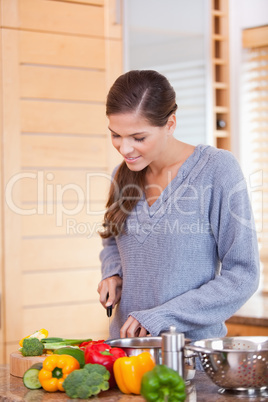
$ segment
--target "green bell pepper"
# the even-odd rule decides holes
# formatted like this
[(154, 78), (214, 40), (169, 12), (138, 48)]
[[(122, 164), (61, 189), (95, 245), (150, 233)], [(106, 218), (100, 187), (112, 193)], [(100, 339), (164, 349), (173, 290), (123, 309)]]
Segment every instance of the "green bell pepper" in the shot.
[(174, 370), (164, 365), (157, 365), (150, 371), (149, 371), (143, 375), (141, 385), (141, 395), (149, 402), (183, 402), (186, 398), (186, 388), (185, 383), (182, 377)]

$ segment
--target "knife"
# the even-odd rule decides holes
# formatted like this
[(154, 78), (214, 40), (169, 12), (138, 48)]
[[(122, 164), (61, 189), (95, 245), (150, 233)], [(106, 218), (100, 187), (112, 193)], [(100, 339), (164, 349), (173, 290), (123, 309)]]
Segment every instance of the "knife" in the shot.
[[(107, 316), (110, 318), (112, 315), (112, 305), (107, 307), (106, 308)], [(106, 297), (106, 301), (108, 300), (109, 296), (109, 292), (108, 292)]]
[[(106, 308), (106, 312), (109, 319), (109, 327), (108, 329), (110, 334), (110, 319), (111, 321), (110, 317), (112, 316), (112, 305), (107, 307)], [(109, 296), (109, 292), (107, 292), (106, 298), (106, 302), (108, 300)]]

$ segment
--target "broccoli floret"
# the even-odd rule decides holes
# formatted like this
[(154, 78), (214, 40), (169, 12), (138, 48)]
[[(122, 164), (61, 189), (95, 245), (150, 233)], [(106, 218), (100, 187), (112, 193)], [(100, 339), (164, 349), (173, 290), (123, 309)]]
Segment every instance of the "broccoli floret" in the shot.
[(89, 374), (86, 370), (82, 369), (78, 369), (70, 373), (66, 378), (63, 383), (63, 388), (64, 388), (67, 395), (72, 398), (76, 398), (87, 399), (89, 396), (89, 388), (87, 384), (89, 380)]
[(110, 377), (110, 373), (103, 365), (97, 364), (93, 364), (89, 363), (85, 365), (84, 368), (86, 370), (90, 373), (88, 374), (92, 374), (93, 372), (98, 373), (103, 376), (104, 380), (108, 381)]
[(89, 380), (87, 383), (87, 384), (90, 388), (91, 395), (96, 395), (101, 391), (105, 391), (109, 389), (109, 385), (108, 381), (105, 380), (102, 375), (96, 372), (92, 372), (94, 373), (89, 374)]
[[(71, 398), (75, 398), (86, 399), (93, 395), (96, 395), (101, 392), (109, 389), (109, 383), (106, 381), (108, 371), (108, 379), (109, 379), (110, 374), (107, 369), (103, 366), (100, 366), (104, 369), (100, 369), (98, 364), (90, 364), (91, 368), (86, 368), (75, 370), (69, 374), (66, 378), (63, 383), (63, 387), (67, 395)], [(101, 371), (104, 374), (100, 374)]]
[(28, 338), (24, 339), (23, 344), (23, 348), (22, 346), (21, 352), (23, 356), (39, 356), (43, 354), (44, 345), (36, 338), (31, 337), (33, 338)]

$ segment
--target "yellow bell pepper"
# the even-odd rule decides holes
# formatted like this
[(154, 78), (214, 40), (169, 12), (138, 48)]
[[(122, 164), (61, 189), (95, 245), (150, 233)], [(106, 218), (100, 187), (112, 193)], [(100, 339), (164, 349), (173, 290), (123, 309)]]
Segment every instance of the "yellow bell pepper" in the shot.
[(34, 332), (34, 333), (23, 338), (19, 341), (19, 344), (22, 348), (23, 344), (24, 339), (29, 338), (33, 338), (31, 337), (38, 338), (40, 342), (40, 340), (48, 337), (48, 331), (45, 329), (41, 329), (39, 330)]
[(149, 352), (144, 352), (136, 356), (124, 357), (118, 358), (115, 362), (113, 367), (114, 375), (117, 385), (121, 392), (128, 394), (140, 394), (141, 385), (141, 381), (143, 376), (146, 372), (150, 371), (155, 367), (155, 362), (153, 358)]
[(43, 389), (49, 392), (61, 391), (65, 391), (62, 385), (65, 379), (71, 372), (75, 370), (80, 369), (80, 365), (78, 361), (74, 357), (70, 355), (54, 355), (47, 356), (43, 363), (43, 367), (39, 373), (39, 380)]

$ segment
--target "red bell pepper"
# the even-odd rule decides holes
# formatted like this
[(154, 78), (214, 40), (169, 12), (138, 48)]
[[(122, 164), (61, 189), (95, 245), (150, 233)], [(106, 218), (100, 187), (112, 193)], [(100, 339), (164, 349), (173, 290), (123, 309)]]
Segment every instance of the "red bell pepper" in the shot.
[(99, 340), (95, 341), (92, 341), (82, 342), (79, 346), (80, 349), (85, 350), (88, 345), (91, 345), (100, 343), (104, 343), (106, 341), (104, 340)]
[(111, 348), (108, 344), (102, 343), (97, 343), (86, 346), (85, 353), (85, 363), (88, 364), (88, 363), (95, 364), (100, 364), (104, 366), (110, 373), (110, 378), (109, 380), (110, 388), (116, 387), (116, 382), (114, 377), (113, 368), (114, 363), (119, 357), (123, 357), (127, 356), (124, 350), (120, 348)]

